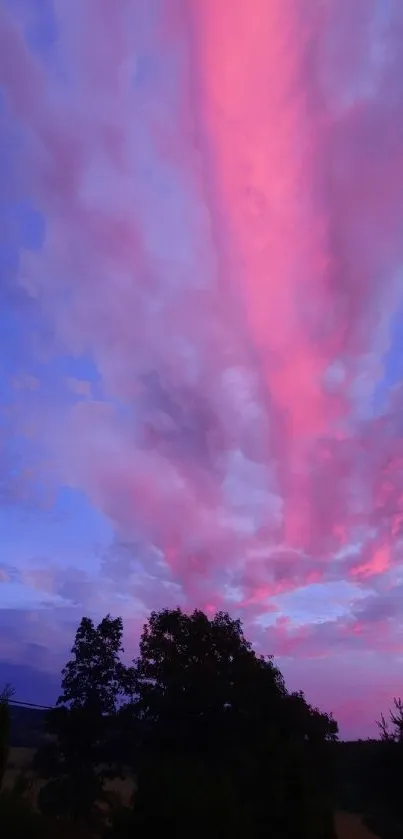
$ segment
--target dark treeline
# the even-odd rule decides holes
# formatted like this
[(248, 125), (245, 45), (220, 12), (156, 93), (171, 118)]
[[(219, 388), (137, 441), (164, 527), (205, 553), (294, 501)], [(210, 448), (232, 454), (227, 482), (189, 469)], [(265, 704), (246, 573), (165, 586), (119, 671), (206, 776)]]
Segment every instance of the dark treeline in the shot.
[[(22, 837), (99, 837), (117, 839), (148, 836), (161, 829), (176, 837), (267, 837), (283, 839), (334, 839), (334, 804), (379, 818), (387, 807), (393, 786), (387, 784), (392, 765), (398, 771), (401, 745), (384, 721), (384, 741), (375, 745), (385, 751), (384, 760), (367, 760), (362, 749), (376, 746), (337, 743), (337, 724), (331, 715), (310, 706), (302, 692), (290, 693), (271, 657), (258, 656), (244, 636), (241, 623), (223, 612), (210, 619), (200, 610), (188, 615), (177, 609), (152, 613), (142, 632), (138, 657), (127, 667), (122, 660), (123, 621), (106, 616), (97, 626), (86, 617), (79, 624), (70, 658), (62, 672), (62, 691), (56, 707), (45, 717), (47, 740), (36, 753), (33, 770), (42, 781), (35, 812), (30, 805), (26, 778), (22, 777), (14, 789), (0, 793), (0, 816), (3, 835), (11, 839)], [(7, 696), (0, 697), (0, 782), (5, 769), (9, 731)], [(132, 779), (132, 791), (128, 801), (107, 785), (110, 778)], [(397, 806), (393, 824), (398, 824), (399, 814)], [(379, 794), (375, 805), (374, 784)]]
[(402, 790), (403, 768), (403, 745), (400, 734), (403, 719), (401, 715), (399, 727), (393, 730), (393, 726), (386, 738), (383, 733), (380, 740), (372, 739), (337, 743), (334, 749), (335, 800), (338, 808), (363, 815), (363, 821), (380, 839), (403, 839), (403, 803)]
[(45, 709), (15, 705), (12, 700), (9, 705), (10, 725), (10, 745), (13, 747), (22, 747), (38, 749), (43, 744), (45, 735)]

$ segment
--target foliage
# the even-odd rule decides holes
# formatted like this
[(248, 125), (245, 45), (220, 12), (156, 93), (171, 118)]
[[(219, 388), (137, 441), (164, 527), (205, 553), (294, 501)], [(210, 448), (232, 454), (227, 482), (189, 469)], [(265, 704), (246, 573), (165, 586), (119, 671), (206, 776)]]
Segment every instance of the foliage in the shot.
[(241, 810), (238, 804), (231, 774), (221, 767), (216, 768), (195, 757), (173, 753), (160, 755), (158, 760), (153, 759), (146, 762), (142, 768), (138, 795), (135, 800), (132, 826), (134, 835), (144, 836), (149, 830), (151, 834), (165, 830), (171, 835), (178, 837), (188, 836), (190, 824), (192, 836), (203, 837), (209, 835), (227, 837), (239, 835), (238, 831), (242, 829), (245, 836), (246, 824), (240, 822)]
[(401, 779), (403, 772), (403, 747), (401, 743), (390, 739), (336, 743), (335, 748), (335, 785), (337, 806), (341, 809), (363, 814), (365, 823), (375, 834), (383, 839), (400, 839), (403, 835), (403, 807), (401, 801)]
[(95, 714), (110, 714), (114, 712), (124, 692), (125, 667), (120, 660), (120, 655), (124, 652), (122, 640), (123, 632), (123, 623), (121, 618), (113, 618), (108, 614), (96, 627), (91, 619), (84, 617), (79, 624), (72, 650), (72, 657), (62, 671), (62, 693), (58, 700), (57, 704), (74, 710), (83, 709)]
[(386, 720), (383, 714), (381, 714), (381, 719), (377, 723), (383, 741), (394, 741), (403, 743), (403, 701), (399, 698), (394, 698), (395, 711), (389, 710), (389, 721)]
[(3, 791), (0, 795), (0, 822), (2, 839), (29, 839), (66, 839), (90, 839), (90, 835), (85, 826), (81, 829), (67, 820), (53, 819), (47, 815), (40, 814), (33, 806), (24, 788), (24, 778), (18, 778), (14, 789)]
[(12, 789), (3, 789), (3, 782), (9, 755), (10, 725), (10, 714), (9, 703), (15, 691), (7, 684), (0, 693), (0, 823), (3, 835), (7, 836), (7, 839), (26, 839), (27, 835), (33, 839), (43, 839), (44, 835), (43, 826), (39, 815), (34, 813), (27, 795), (29, 783), (23, 772), (19, 775)]
[[(47, 730), (51, 740), (39, 753), (35, 766), (48, 781), (39, 796), (41, 811), (61, 824), (73, 823), (100, 832), (108, 821), (107, 839), (126, 839), (162, 829), (181, 839), (187, 835), (221, 837), (270, 836), (274, 839), (334, 839), (330, 753), (337, 738), (337, 724), (331, 716), (309, 706), (302, 692), (289, 693), (271, 657), (258, 656), (244, 636), (241, 622), (221, 611), (211, 619), (198, 609), (189, 615), (177, 609), (152, 613), (143, 630), (138, 657), (128, 669), (121, 663), (123, 622), (108, 616), (96, 627), (88, 617), (80, 622), (70, 660), (62, 672), (62, 693), (56, 708), (48, 715)], [(106, 800), (103, 782), (109, 771), (116, 775), (125, 763), (138, 780), (131, 807), (111, 807), (101, 812), (101, 802)]]
[(44, 830), (44, 824), (39, 814), (34, 812), (28, 800), (21, 794), (20, 790), (14, 791), (5, 790), (0, 793), (0, 822), (2, 830), (2, 835), (9, 839), (43, 839), (47, 836)]
[(403, 703), (401, 699), (394, 697), (394, 710), (389, 710), (389, 718), (387, 722), (383, 714), (377, 723), (381, 737), (377, 767), (378, 771), (376, 781), (372, 787), (378, 805), (375, 813), (372, 807), (369, 813), (369, 823), (374, 829), (379, 830), (381, 836), (387, 839), (394, 839), (403, 835), (403, 805), (401, 795), (401, 779), (403, 775)]
[(35, 769), (48, 781), (41, 791), (39, 797), (41, 811), (72, 818), (79, 823), (87, 821), (97, 823), (100, 818), (100, 803), (104, 796), (103, 783), (113, 756), (113, 717), (124, 694), (127, 677), (126, 669), (121, 662), (123, 625), (121, 618), (113, 619), (108, 615), (96, 627), (90, 618), (83, 618), (78, 628), (72, 650), (72, 656), (62, 672), (62, 692), (56, 707), (47, 716), (46, 727), (51, 739), (38, 753), (35, 762)]
[(10, 839), (46, 839), (54, 839), (54, 834), (50, 830), (50, 825), (34, 810), (32, 802), (32, 783), (28, 772), (21, 771), (18, 775), (12, 787), (2, 790), (0, 794), (0, 823), (2, 830), (2, 835)]
[(190, 818), (202, 835), (222, 825), (216, 835), (297, 837), (324, 838), (333, 836), (330, 770), (328, 766), (328, 746), (337, 736), (337, 725), (332, 717), (310, 707), (302, 693), (288, 694), (279, 671), (270, 658), (257, 656), (243, 634), (241, 622), (232, 620), (227, 613), (219, 613), (211, 620), (198, 609), (189, 616), (178, 609), (152, 613), (141, 637), (139, 658), (134, 662), (133, 685), (136, 697), (135, 713), (144, 723), (138, 778), (138, 794), (135, 802), (132, 827), (140, 833), (149, 824), (169, 823), (177, 837), (188, 835)]

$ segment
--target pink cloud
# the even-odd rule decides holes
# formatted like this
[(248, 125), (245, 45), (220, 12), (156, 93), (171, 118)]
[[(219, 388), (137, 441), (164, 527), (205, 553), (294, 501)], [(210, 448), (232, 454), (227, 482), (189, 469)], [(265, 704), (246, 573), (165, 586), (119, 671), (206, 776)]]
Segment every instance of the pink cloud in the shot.
[(351, 569), (352, 575), (363, 578), (368, 578), (377, 575), (381, 575), (389, 569), (390, 565), (390, 556), (389, 547), (380, 545), (382, 546), (375, 546), (371, 551), (370, 558), (363, 562), (361, 562)]
[[(380, 20), (373, 0), (296, 3), (291, 0), (257, 0), (252, 16), (248, 0), (192, 0), (186, 6), (167, 0), (160, 16), (154, 3), (120, 2), (118, 10), (106, 1), (55, 3), (59, 35), (51, 56), (52, 70), (27, 45), (17, 19), (0, 9), (0, 76), (9, 113), (23, 136), (20, 159), (28, 190), (47, 220), (42, 251), (21, 253), (18, 283), (39, 306), (52, 331), (46, 353), (89, 354), (99, 374), (102, 395), (96, 401), (90, 382), (71, 377), (67, 385), (81, 398), (66, 410), (45, 394), (37, 411), (16, 420), (47, 448), (53, 481), (82, 490), (112, 522), (120, 540), (140, 545), (137, 570), (142, 582), (129, 581), (129, 596), (146, 605), (180, 602), (212, 609), (228, 605), (242, 613), (259, 641), (286, 658), (325, 656), (341, 648), (398, 652), (401, 632), (393, 643), (385, 600), (384, 622), (358, 619), (352, 604), (350, 618), (296, 626), (290, 616), (276, 616), (272, 598), (287, 591), (349, 577), (367, 590), (401, 566), (399, 546), (403, 489), (400, 389), (391, 395), (382, 415), (375, 414), (374, 397), (388, 345), (390, 318), (399, 305), (403, 210), (402, 7), (392, 1), (388, 19)], [(121, 558), (111, 557), (101, 565), (118, 590), (122, 584)], [(60, 579), (31, 576), (32, 585), (61, 587)], [(71, 571), (71, 595), (87, 582)], [(262, 637), (258, 624), (270, 614), (274, 622)]]

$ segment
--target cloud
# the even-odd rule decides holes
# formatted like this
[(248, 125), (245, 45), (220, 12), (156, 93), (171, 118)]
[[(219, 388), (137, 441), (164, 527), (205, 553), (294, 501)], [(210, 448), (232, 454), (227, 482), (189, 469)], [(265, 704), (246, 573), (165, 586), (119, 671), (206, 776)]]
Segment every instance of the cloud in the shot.
[[(402, 7), (393, 0), (382, 17), (376, 0), (304, 2), (257, 0), (253, 16), (246, 0), (179, 4), (122, 0), (117, 10), (104, 0), (71, 1), (41, 11), (27, 3), (0, 9), (0, 111), (9, 166), (0, 173), (8, 202), (6, 302), (21, 332), (24, 353), (5, 374), (13, 384), (3, 438), (25, 445), (21, 477), (16, 478), (15, 454), (4, 448), (5, 498), (14, 503), (38, 493), (38, 481), (57, 493), (60, 485), (82, 494), (110, 521), (116, 535), (97, 572), (52, 558), (44, 567), (20, 569), (28, 585), (80, 608), (104, 609), (109, 597), (137, 622), (147, 609), (167, 604), (218, 608), (227, 606), (243, 616), (257, 643), (288, 658), (355, 654), (355, 649), (397, 652), (401, 631), (393, 595), (380, 589), (401, 567), (403, 465), (400, 380), (377, 400), (391, 341), (391, 322), (401, 307), (403, 134)], [(282, 612), (287, 594), (344, 583), (354, 586), (354, 596), (344, 594), (347, 613), (318, 623), (313, 612), (304, 625)], [(12, 209), (24, 200), (25, 223)]]

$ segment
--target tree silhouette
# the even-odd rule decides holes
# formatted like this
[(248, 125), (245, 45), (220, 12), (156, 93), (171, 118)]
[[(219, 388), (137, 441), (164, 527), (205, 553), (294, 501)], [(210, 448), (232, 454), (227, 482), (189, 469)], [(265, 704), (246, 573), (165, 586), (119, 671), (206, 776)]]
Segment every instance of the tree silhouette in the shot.
[(377, 723), (380, 734), (380, 741), (372, 741), (370, 754), (366, 756), (365, 767), (366, 783), (368, 823), (377, 834), (393, 837), (403, 837), (403, 808), (401, 794), (401, 780), (403, 772), (403, 701), (399, 698), (394, 698), (394, 709), (389, 711), (388, 720), (382, 713), (380, 719)]
[(62, 690), (57, 707), (48, 714), (47, 729), (53, 740), (39, 752), (36, 766), (48, 780), (40, 795), (40, 809), (60, 819), (74, 819), (76, 832), (85, 824), (98, 834), (105, 825), (99, 806), (104, 797), (103, 781), (110, 769), (115, 775), (124, 757), (138, 780), (132, 808), (117, 810), (108, 830), (109, 839), (124, 839), (164, 830), (181, 839), (190, 833), (197, 837), (270, 837), (282, 839), (334, 839), (328, 746), (337, 738), (337, 725), (331, 716), (309, 706), (302, 692), (288, 693), (282, 675), (270, 656), (258, 656), (244, 636), (241, 622), (220, 611), (212, 619), (199, 610), (187, 615), (179, 609), (152, 612), (141, 636), (139, 655), (130, 668), (121, 664), (123, 621), (108, 616), (96, 627), (89, 618), (83, 618), (77, 631), (70, 660), (62, 671)]
[(381, 736), (381, 740), (386, 741), (391, 741), (403, 743), (403, 701), (399, 698), (394, 698), (395, 711), (389, 710), (389, 718), (388, 722), (382, 713), (380, 719), (377, 723)]
[[(231, 619), (228, 614), (218, 613), (211, 621), (202, 611), (196, 610), (190, 616), (177, 609), (153, 612), (144, 628), (140, 643), (140, 655), (134, 663), (133, 682), (137, 698), (136, 709), (141, 719), (153, 725), (153, 733), (169, 739), (171, 730), (175, 748), (179, 737), (185, 749), (188, 742), (194, 752), (196, 737), (203, 752), (212, 744), (215, 753), (217, 738), (222, 739), (236, 721), (238, 727), (249, 728), (255, 724), (262, 694), (253, 688), (264, 683), (266, 692), (265, 702), (277, 703), (286, 694), (282, 676), (270, 659), (257, 657), (244, 637), (240, 621)], [(191, 731), (192, 739), (187, 738)]]
[(96, 819), (99, 813), (99, 804), (104, 797), (103, 785), (108, 769), (114, 758), (113, 749), (114, 721), (120, 702), (124, 696), (128, 679), (127, 670), (121, 661), (123, 626), (121, 618), (112, 619), (108, 614), (96, 627), (90, 618), (84, 617), (79, 625), (71, 652), (72, 656), (62, 671), (62, 691), (55, 708), (48, 713), (45, 726), (52, 740), (39, 751), (36, 760), (36, 769), (49, 780), (40, 793), (39, 802), (42, 810), (74, 819), (79, 822)]
[(91, 619), (84, 617), (79, 624), (72, 650), (72, 657), (62, 671), (62, 692), (57, 703), (71, 709), (90, 709), (96, 713), (111, 714), (115, 712), (120, 698), (125, 694), (124, 685), (126, 669), (119, 658), (124, 651), (122, 642), (123, 630), (123, 620), (119, 617), (114, 619), (108, 614), (96, 627)]
[(327, 742), (337, 737), (337, 725), (332, 717), (309, 707), (302, 693), (288, 694), (280, 672), (270, 657), (258, 656), (244, 636), (241, 623), (222, 611), (211, 619), (197, 609), (190, 616), (176, 609), (152, 613), (142, 632), (139, 657), (134, 662), (133, 685), (136, 696), (132, 712), (144, 724), (138, 760), (138, 792), (134, 804), (132, 824), (116, 835), (124, 836), (136, 831), (139, 836), (165, 827), (178, 837), (192, 835), (231, 836), (264, 836), (326, 839), (333, 834)]

